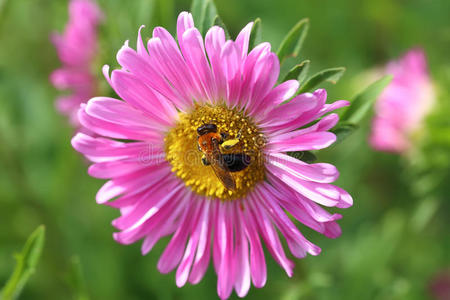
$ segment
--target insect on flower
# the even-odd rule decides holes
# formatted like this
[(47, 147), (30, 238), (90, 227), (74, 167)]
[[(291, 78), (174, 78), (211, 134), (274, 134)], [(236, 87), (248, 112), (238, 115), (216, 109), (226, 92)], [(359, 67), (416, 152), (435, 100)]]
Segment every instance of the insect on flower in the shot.
[(227, 189), (236, 190), (236, 184), (231, 172), (238, 172), (244, 170), (250, 163), (252, 158), (244, 153), (234, 153), (224, 154), (221, 149), (229, 150), (239, 143), (240, 133), (237, 138), (225, 141), (227, 133), (217, 133), (217, 126), (214, 124), (204, 124), (197, 129), (199, 150), (203, 152), (202, 163), (206, 166), (210, 165), (217, 176)]

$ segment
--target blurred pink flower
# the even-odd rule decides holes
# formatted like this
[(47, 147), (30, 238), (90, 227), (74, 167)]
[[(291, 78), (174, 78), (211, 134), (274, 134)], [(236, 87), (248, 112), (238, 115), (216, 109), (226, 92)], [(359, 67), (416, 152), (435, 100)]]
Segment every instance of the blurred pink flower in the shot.
[[(178, 43), (165, 28), (156, 27), (146, 47), (139, 32), (136, 51), (125, 44), (116, 55), (121, 68), (113, 71), (109, 79), (109, 66), (103, 68), (110, 85), (124, 101), (105, 97), (93, 98), (79, 110), (80, 124), (99, 135), (95, 138), (79, 132), (72, 140), (73, 147), (93, 162), (88, 171), (91, 176), (110, 180), (97, 192), (97, 202), (120, 209), (121, 216), (112, 222), (119, 231), (113, 237), (119, 243), (130, 244), (143, 239), (142, 253), (147, 254), (161, 237), (172, 236), (158, 263), (159, 272), (168, 273), (176, 268), (176, 284), (180, 287), (187, 283), (196, 284), (202, 279), (209, 265), (211, 253), (214, 267), (218, 277), (217, 292), (221, 299), (228, 298), (234, 288), (239, 298), (246, 295), (252, 282), (255, 287), (264, 287), (266, 280), (266, 264), (260, 237), (273, 257), (290, 277), (293, 273), (294, 263), (287, 257), (279, 237), (279, 232), (285, 238), (290, 251), (297, 258), (319, 254), (321, 249), (306, 239), (293, 222), (293, 218), (330, 238), (337, 238), (342, 232), (336, 221), (343, 216), (329, 213), (320, 206), (346, 208), (352, 205), (353, 199), (346, 191), (332, 184), (340, 175), (334, 165), (323, 163), (309, 164), (291, 157), (285, 152), (325, 149), (337, 139), (329, 130), (339, 121), (337, 114), (325, 114), (349, 104), (344, 100), (326, 104), (327, 92), (323, 90), (298, 95), (287, 104), (281, 103), (293, 97), (298, 89), (298, 81), (290, 80), (275, 86), (280, 72), (279, 62), (269, 43), (259, 44), (248, 53), (252, 22), (243, 29), (235, 40), (226, 40), (224, 30), (216, 25), (208, 30), (204, 41), (199, 31), (195, 28), (191, 14), (184, 12), (178, 16), (177, 31)], [(249, 166), (238, 172), (228, 172), (236, 185), (228, 190), (213, 170), (220, 162), (212, 160), (210, 166), (202, 164), (202, 152), (196, 148), (207, 144), (198, 144), (197, 128), (206, 124), (215, 124), (226, 141), (238, 141), (232, 148), (251, 157)], [(220, 136), (207, 139), (218, 150)], [(318, 120), (308, 128), (304, 126)]]
[(372, 131), (370, 139), (370, 143), (375, 150), (400, 153), (407, 151), (411, 147), (413, 135), (422, 127), (422, 123), (424, 118), (430, 110), (434, 102), (434, 92), (431, 81), (429, 77), (425, 55), (421, 49), (415, 49), (410, 51), (403, 57), (397, 61), (390, 62), (385, 69), (385, 74), (392, 74), (394, 78), (390, 84), (383, 92), (377, 101), (375, 108), (375, 115), (372, 126)]
[(433, 299), (442, 300), (450, 300), (450, 269), (446, 269), (446, 270), (441, 271), (434, 276), (433, 277), (429, 285), (429, 291)]
[(72, 125), (78, 128), (79, 124), (77, 117), (77, 112), (81, 103), (84, 103), (95, 94), (96, 88), (96, 79), (92, 74), (91, 70), (93, 66), (93, 62), (98, 50), (97, 31), (97, 27), (102, 18), (102, 14), (98, 6), (93, 1), (87, 0), (71, 0), (69, 4), (69, 20), (63, 35), (53, 34), (51, 39), (57, 51), (58, 56), (62, 63), (62, 67), (54, 71), (50, 76), (50, 80), (57, 89), (64, 90), (69, 90), (71, 93), (57, 99), (56, 104), (57, 109), (62, 113), (68, 116)]

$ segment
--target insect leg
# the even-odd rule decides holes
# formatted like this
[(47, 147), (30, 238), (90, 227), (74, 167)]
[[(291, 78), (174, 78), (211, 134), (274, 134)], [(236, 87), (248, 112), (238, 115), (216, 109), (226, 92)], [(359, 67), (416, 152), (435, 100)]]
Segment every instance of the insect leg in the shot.
[(220, 133), (222, 140), (221, 142), (225, 141), (229, 136), (229, 134), (225, 132), (222, 132)]
[(238, 139), (230, 139), (232, 140), (228, 140), (222, 143), (221, 146), (223, 149), (228, 150), (232, 148), (237, 144), (238, 144), (240, 140)]
[(210, 163), (207, 159), (205, 155), (203, 155), (201, 159), (203, 165), (205, 166), (209, 166), (210, 164)]

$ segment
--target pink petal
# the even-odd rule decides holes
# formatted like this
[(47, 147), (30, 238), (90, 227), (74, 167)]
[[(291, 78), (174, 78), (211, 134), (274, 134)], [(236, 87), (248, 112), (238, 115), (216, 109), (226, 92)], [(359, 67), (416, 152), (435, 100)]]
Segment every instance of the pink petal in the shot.
[(225, 78), (226, 88), (226, 95), (225, 100), (230, 107), (236, 106), (239, 102), (239, 95), (241, 87), (241, 82), (240, 73), (241, 63), (239, 55), (233, 41), (227, 41), (223, 47), (220, 56), (221, 68), (221, 72)]
[(282, 134), (279, 132), (268, 134), (272, 136), (271, 140), (277, 140), (281, 138), (285, 138), (288, 139), (288, 138), (297, 136), (303, 134), (311, 133), (312, 132), (316, 132), (327, 131), (334, 127), (338, 122), (340, 117), (336, 114), (334, 113), (329, 115), (325, 116), (316, 123), (314, 125), (301, 129)]
[(117, 228), (123, 230), (131, 230), (139, 227), (152, 217), (173, 198), (176, 198), (183, 186), (178, 184), (176, 181), (171, 181), (166, 179), (148, 188), (146, 192), (139, 201), (134, 204), (131, 210), (113, 221), (113, 225)]
[(225, 35), (224, 31), (221, 27), (213, 26), (208, 31), (205, 38), (205, 48), (208, 55), (209, 61), (211, 65), (212, 73), (214, 77), (217, 93), (213, 99), (210, 99), (214, 102), (216, 97), (219, 99), (223, 99), (226, 95), (226, 84), (224, 75), (222, 71), (222, 64), (220, 56), (222, 48), (225, 43)]
[(266, 282), (267, 276), (266, 264), (265, 261), (264, 254), (258, 233), (257, 225), (254, 221), (248, 209), (244, 209), (244, 211), (239, 211), (240, 216), (245, 222), (245, 232), (247, 237), (250, 244), (250, 270), (253, 283), (255, 287), (260, 288), (264, 286)]
[[(113, 236), (116, 241), (123, 244), (130, 244), (135, 242), (140, 239), (150, 237), (150, 243), (156, 243), (161, 233), (162, 228), (167, 221), (170, 224), (176, 220), (176, 218), (180, 218), (180, 212), (187, 206), (180, 201), (181, 198), (179, 193), (159, 209), (154, 215), (139, 226), (130, 227), (120, 232), (114, 233)], [(143, 250), (147, 250), (150, 251), (151, 245), (147, 244)], [(123, 213), (127, 213), (122, 207), (121, 212)]]
[(141, 34), (142, 29), (145, 28), (145, 25), (141, 25), (138, 31), (137, 44), (137, 53), (142, 56), (144, 57), (148, 57), (148, 54), (142, 39)]
[(176, 283), (178, 287), (184, 286), (188, 279), (190, 270), (197, 252), (197, 246), (199, 243), (200, 238), (204, 235), (207, 230), (206, 225), (207, 227), (209, 215), (209, 210), (208, 212), (210, 201), (208, 200), (200, 200), (196, 199), (196, 201), (201, 201), (199, 215), (198, 213), (198, 218), (194, 218), (194, 222), (192, 227), (193, 231), (189, 239), (187, 247), (183, 257), (179, 266), (176, 273)]
[(110, 68), (109, 65), (104, 65), (102, 68), (102, 73), (110, 86), (112, 87), (113, 86), (110, 78), (109, 72)]
[(250, 114), (255, 116), (259, 121), (263, 120), (263, 116), (267, 114), (269, 111), (273, 110), (277, 106), (294, 96), (297, 90), (298, 90), (299, 84), (297, 80), (289, 80), (284, 82), (272, 89), (262, 101), (260, 105), (252, 109)]
[[(166, 73), (173, 73), (177, 79), (171, 83), (181, 93), (185, 93), (195, 99), (202, 95), (203, 90), (201, 84), (195, 74), (186, 60), (186, 58), (181, 55), (180, 50), (176, 42), (170, 33), (165, 29), (161, 27), (156, 27), (153, 32), (153, 37), (158, 39), (162, 42), (159, 47), (159, 57), (171, 60), (167, 62), (162, 62), (152, 59), (152, 64), (161, 65), (163, 70), (168, 69)], [(179, 41), (181, 47), (183, 44), (183, 40), (180, 36)], [(166, 77), (171, 81), (170, 77)], [(157, 47), (160, 44), (156, 43)]]
[(113, 138), (122, 139), (136, 140), (140, 140), (147, 141), (159, 145), (162, 140), (160, 131), (150, 130), (147, 128), (130, 128), (126, 126), (112, 122), (107, 121), (90, 116), (85, 110), (86, 106), (87, 105), (81, 104), (80, 109), (78, 112), (78, 118), (81, 124), (88, 129), (97, 134)]
[(277, 225), (279, 229), (285, 237), (288, 243), (289, 248), (291, 252), (294, 256), (298, 258), (302, 258), (306, 256), (306, 252), (312, 255), (317, 255), (320, 253), (321, 249), (307, 240), (300, 232), (297, 228), (291, 221), (286, 214), (280, 207), (278, 203), (278, 199), (271, 194), (270, 189), (267, 189), (263, 184), (257, 192), (261, 201), (265, 204), (268, 213)]
[(305, 197), (313, 201), (326, 206), (336, 206), (340, 208), (346, 208), (352, 205), (353, 201), (350, 195), (345, 191), (333, 185), (324, 183), (318, 183), (301, 180), (297, 178), (293, 175), (281, 169), (269, 167), (269, 171), (276, 177), (277, 177), (293, 189)]
[(251, 111), (253, 107), (258, 107), (262, 101), (273, 88), (278, 78), (280, 70), (280, 66), (277, 55), (274, 53), (269, 53), (267, 58), (260, 58), (260, 59), (255, 66), (253, 81), (252, 92), (250, 96), (249, 101), (247, 104), (247, 108)]
[(236, 39), (236, 45), (238, 49), (242, 59), (244, 59), (247, 55), (249, 46), (250, 34), (253, 26), (253, 22), (251, 22), (245, 26), (238, 35)]
[(236, 237), (235, 242), (236, 246), (234, 254), (234, 258), (235, 281), (234, 285), (236, 292), (239, 297), (245, 297), (248, 292), (250, 287), (251, 277), (249, 258), (249, 249), (247, 238), (245, 234), (244, 227), (244, 222), (242, 218), (239, 214), (239, 204), (235, 203), (237, 204), (233, 207), (235, 211), (234, 213), (236, 217)]
[(214, 254), (219, 255), (217, 275), (218, 276), (217, 291), (218, 294), (221, 299), (227, 299), (230, 295), (232, 291), (234, 274), (233, 261), (233, 228), (234, 220), (233, 215), (230, 210), (230, 203), (219, 203), (218, 208), (218, 216), (216, 226), (215, 245)]
[(304, 151), (307, 150), (317, 150), (321, 149), (326, 148), (332, 144), (336, 141), (336, 137), (333, 133), (325, 131), (319, 132), (314, 132), (303, 134), (293, 134), (291, 133), (279, 135), (275, 141), (269, 141), (268, 146), (268, 151), (271, 152)]
[(240, 60), (238, 54), (237, 49), (233, 41), (227, 41), (223, 47), (221, 52), (222, 66), (223, 72), (227, 80), (232, 80), (236, 75), (240, 68)]
[(294, 96), (297, 91), (299, 87), (299, 82), (296, 80), (289, 80), (282, 83), (276, 87), (266, 96), (267, 102), (268, 103), (270, 103), (274, 105), (279, 105), (291, 98), (293, 96)]
[[(129, 195), (127, 194), (121, 196), (111, 201), (105, 203), (105, 205), (120, 209), (121, 210), (124, 208), (128, 207), (132, 207), (139, 202), (145, 197), (147, 197), (148, 193), (149, 193), (149, 189), (144, 189), (146, 190), (141, 191), (138, 193), (133, 193)], [(114, 226), (114, 220), (112, 223), (113, 223)]]
[(319, 120), (318, 122), (311, 126), (303, 129), (298, 130), (303, 133), (326, 131), (327, 131), (334, 127), (338, 122), (339, 121), (339, 117), (337, 114), (333, 113), (333, 114), (328, 115)]
[(180, 95), (190, 103), (200, 95), (199, 87), (195, 86), (195, 82), (193, 82), (191, 73), (188, 69), (185, 61), (180, 52), (176, 43), (170, 35), (163, 29), (155, 28), (154, 33), (162, 37), (154, 37), (149, 40), (147, 45), (149, 53), (150, 64), (153, 66), (168, 80), (170, 84), (177, 92)]
[[(96, 163), (90, 166), (88, 170), (88, 174), (93, 177), (102, 179), (106, 179), (128, 175), (129, 174), (140, 170), (149, 166), (149, 164), (145, 164), (138, 160), (133, 159), (132, 161), (121, 160), (115, 161), (108, 161)], [(155, 162), (155, 165), (165, 161), (163, 157), (159, 162)]]
[(145, 237), (141, 247), (141, 252), (143, 256), (149, 253), (160, 239), (165, 236), (172, 235), (180, 225), (178, 221), (172, 219), (171, 216), (176, 213), (175, 217), (179, 217), (179, 214), (177, 210), (181, 210), (179, 206), (172, 211), (172, 215), (168, 217), (167, 222), (161, 222), (159, 227), (157, 226)]
[(193, 19), (192, 14), (191, 14), (187, 12), (181, 12), (178, 17), (177, 22), (177, 36), (179, 41), (182, 40), (182, 37), (185, 31), (187, 31), (189, 29), (194, 27), (194, 23)]
[(78, 88), (91, 87), (93, 79), (88, 70), (80, 70), (69, 68), (61, 68), (52, 72), (50, 76), (50, 80), (55, 87), (59, 89), (67, 89)]
[(91, 116), (108, 122), (119, 124), (133, 128), (138, 128), (135, 130), (144, 130), (146, 129), (151, 131), (160, 128), (160, 125), (156, 123), (145, 115), (139, 110), (135, 109), (126, 103), (116, 99), (105, 97), (95, 97), (90, 100), (85, 107), (86, 113)]
[[(249, 103), (252, 98), (252, 94), (259, 92), (255, 86), (260, 78), (263, 74), (269, 77), (262, 77), (264, 82), (267, 81), (263, 79), (274, 77), (274, 74), (264, 74), (264, 70), (272, 68), (274, 61), (274, 59), (270, 50), (270, 44), (266, 43), (262, 43), (253, 49), (246, 58), (242, 66), (242, 82), (238, 105), (241, 107), (247, 107)], [(268, 84), (263, 84), (264, 89)], [(260, 86), (261, 84), (257, 85)]]
[(195, 201), (185, 212), (182, 218), (182, 222), (170, 241), (160, 258), (157, 265), (158, 270), (162, 273), (167, 273), (173, 270), (178, 264), (182, 258), (184, 249), (185, 249), (186, 240), (191, 230), (191, 225), (193, 221), (192, 215), (193, 216), (197, 210), (198, 205), (198, 201)]
[(182, 40), (179, 41), (182, 53), (192, 73), (198, 82), (196, 86), (202, 87), (203, 95), (204, 99), (211, 99), (215, 94), (212, 76), (208, 61), (206, 57), (203, 40), (201, 34), (196, 28), (192, 28), (187, 30), (183, 33)]
[[(267, 116), (264, 118), (263, 122), (271, 127), (279, 127), (297, 120), (302, 120), (306, 124), (312, 121), (311, 116), (315, 114), (324, 104), (326, 98), (320, 97), (316, 94), (309, 93), (305, 93), (297, 96), (288, 103), (279, 106), (268, 112)], [(295, 128), (296, 129), (302, 126), (300, 126)]]
[[(326, 113), (349, 103), (346, 101), (338, 101), (330, 105), (325, 104), (327, 96), (326, 90), (320, 89), (311, 94), (309, 93), (301, 94), (285, 105), (291, 105), (292, 111), (287, 109), (284, 104), (268, 114), (265, 119), (266, 124), (260, 124), (260, 126), (265, 126), (268, 132), (269, 132), (278, 134), (293, 131), (319, 118)], [(294, 110), (295, 105), (298, 105), (299, 110)], [(287, 114), (291, 117), (286, 118)], [(300, 100), (300, 103), (294, 103)], [(294, 115), (296, 111), (297, 115)]]
[[(149, 170), (145, 169), (120, 177), (115, 178), (107, 182), (101, 187), (97, 193), (96, 197), (97, 203), (102, 204), (122, 194), (129, 193), (136, 194), (148, 188), (163, 177), (165, 175), (170, 174), (170, 170), (169, 166), (165, 166), (153, 171), (154, 167), (148, 167)], [(150, 169), (154, 172), (149, 172)]]
[[(297, 201), (290, 199), (280, 200), (281, 205), (296, 219), (303, 224), (324, 235), (329, 238), (334, 238), (338, 237), (341, 233), (339, 225), (334, 221), (320, 222), (314, 219), (307, 211), (305, 207), (301, 205), (299, 201)], [(334, 217), (336, 220), (342, 218), (342, 215), (335, 214)]]
[(333, 103), (329, 104), (325, 104), (323, 108), (319, 111), (318, 117), (319, 117), (331, 111), (350, 105), (350, 102), (345, 100), (338, 100)]
[[(211, 246), (212, 224), (212, 220), (216, 220), (215, 215), (215, 202), (213, 202), (208, 209), (208, 213), (205, 217), (205, 219), (201, 221), (202, 223), (200, 235), (199, 242), (196, 255), (189, 278), (189, 282), (192, 284), (197, 284), (203, 277), (208, 267), (210, 259), (211, 250)], [(206, 201), (210, 201), (207, 198)]]
[(324, 163), (308, 164), (292, 157), (284, 154), (278, 153), (270, 154), (268, 162), (272, 165), (276, 167), (284, 170), (288, 172), (302, 180), (312, 181), (326, 183), (330, 183), (335, 181), (339, 177), (339, 173), (336, 167), (330, 164)]
[(149, 63), (146, 59), (137, 53), (132, 49), (128, 47), (124, 46), (119, 51), (117, 55), (117, 59), (119, 63), (123, 68), (128, 70), (135, 75), (141, 79), (142, 79), (145, 84), (166, 97), (174, 103), (178, 107), (186, 107), (187, 99), (182, 99), (180, 95), (176, 93), (173, 89), (163, 77)]
[(166, 104), (170, 102), (164, 98), (158, 96), (137, 77), (127, 72), (116, 70), (112, 72), (111, 79), (115, 90), (120, 97), (136, 108), (145, 112), (148, 116), (152, 117), (155, 121), (165, 125), (173, 125), (173, 121), (176, 117), (177, 113), (174, 107)]
[(286, 272), (290, 278), (293, 274), (293, 269), (294, 265), (292, 261), (287, 258), (284, 251), (278, 236), (278, 234), (274, 228), (271, 220), (262, 209), (259, 209), (256, 203), (257, 200), (253, 199), (254, 195), (250, 195), (248, 199), (249, 206), (251, 207), (253, 220), (258, 226), (260, 234), (261, 234), (269, 251), (275, 260)]
[(72, 140), (72, 145), (77, 151), (82, 153), (91, 159), (97, 162), (124, 159), (140, 159), (145, 164), (153, 162), (161, 152), (162, 148), (142, 142), (123, 143), (105, 138), (97, 137), (95, 138), (82, 133), (77, 133)]
[[(326, 234), (327, 225), (343, 217), (339, 214), (331, 214), (314, 202), (303, 196), (290, 188), (277, 177), (269, 173), (268, 177), (270, 183), (278, 188), (274, 189), (271, 185), (266, 185), (267, 188), (282, 201), (282, 205), (296, 218), (301, 222), (322, 233)], [(304, 222), (308, 222), (308, 224)]]

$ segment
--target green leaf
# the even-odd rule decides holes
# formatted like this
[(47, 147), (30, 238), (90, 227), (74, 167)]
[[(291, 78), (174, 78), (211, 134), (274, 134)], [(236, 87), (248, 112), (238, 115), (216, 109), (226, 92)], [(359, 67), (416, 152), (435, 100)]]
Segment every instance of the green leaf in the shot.
[(295, 158), (299, 160), (301, 160), (307, 163), (312, 163), (317, 160), (317, 158), (312, 152), (308, 151), (298, 151), (294, 152), (287, 152), (288, 155)]
[(13, 273), (1, 291), (1, 299), (6, 300), (17, 299), (29, 278), (34, 272), (37, 264), (40, 258), (45, 239), (45, 228), (42, 224), (33, 232), (27, 240), (21, 253), (15, 255), (16, 265)]
[(305, 60), (299, 64), (295, 65), (287, 74), (283, 79), (282, 82), (284, 82), (288, 80), (296, 79), (299, 83), (300, 84), (304, 81), (307, 75), (309, 68), (310, 61), (309, 60)]
[(203, 25), (202, 33), (203, 37), (209, 29), (209, 28), (213, 26), (215, 18), (218, 14), (217, 9), (213, 1), (211, 0), (208, 2), (207, 8), (205, 12), (205, 17)]
[(205, 13), (208, 0), (193, 0), (191, 6), (190, 10), (192, 14), (196, 27), (200, 30), (201, 29), (200, 27), (203, 23), (204, 19), (204, 15)]
[(231, 37), (227, 28), (225, 24), (222, 19), (221, 19), (219, 15), (216, 15), (215, 19), (214, 17), (213, 25), (219, 26), (220, 27), (224, 29), (225, 35), (227, 40), (231, 39)]
[(377, 98), (388, 84), (389, 84), (393, 77), (391, 75), (387, 75), (373, 83), (361, 92), (355, 96), (351, 102), (351, 104), (348, 108), (344, 113), (340, 119), (342, 123), (343, 122), (357, 124), (361, 121), (368, 112), (374, 103)]
[(309, 19), (306, 18), (299, 21), (288, 33), (284, 38), (280, 45), (279, 50), (278, 48), (277, 54), (281, 65), (286, 57), (296, 57), (300, 51), (307, 34), (309, 26)]
[(317, 73), (308, 79), (303, 86), (302, 85), (297, 93), (299, 94), (312, 91), (313, 89), (323, 82), (329, 82), (333, 84), (336, 84), (339, 79), (341, 78), (344, 73), (346, 69), (343, 67), (340, 67), (336, 68), (331, 68), (323, 70)]
[(73, 289), (74, 299), (79, 300), (88, 300), (89, 298), (86, 286), (86, 283), (84, 279), (82, 268), (79, 256), (73, 256), (70, 261), (70, 271), (68, 279), (69, 283)]
[[(157, 7), (156, 14), (154, 14), (153, 18), (159, 21), (160, 21), (160, 25), (164, 27), (169, 27), (172, 23), (173, 25), (174, 13), (175, 9), (174, 8), (174, 0), (159, 0), (155, 3), (157, 3)], [(151, 12), (151, 8), (152, 1), (150, 1), (146, 0), (140, 9), (144, 11), (139, 13), (141, 14), (145, 12), (145, 11), (150, 12)], [(147, 22), (151, 20), (149, 17)], [(151, 7), (146, 7), (145, 7), (146, 5)], [(145, 24), (147, 23), (142, 23)]]
[(261, 27), (261, 20), (260, 18), (256, 18), (254, 22), (251, 30), (249, 44), (249, 51), (253, 49), (254, 47), (260, 43), (262, 38)]
[(195, 25), (203, 36), (209, 28), (213, 25), (215, 18), (217, 15), (217, 10), (213, 1), (211, 0), (193, 0), (191, 7), (191, 13), (192, 13)]
[(428, 196), (428, 197), (419, 202), (411, 219), (411, 227), (418, 233), (419, 233), (427, 228), (427, 224), (432, 220), (439, 208), (439, 202), (436, 198)]
[(7, 13), (7, 9), (9, 2), (12, 2), (8, 0), (0, 0), (0, 28), (2, 24), (2, 22), (6, 17)]
[(358, 126), (354, 124), (344, 123), (339, 123), (339, 125), (332, 129), (331, 132), (332, 132), (336, 135), (337, 139), (336, 143), (340, 143), (341, 142), (349, 136), (357, 129), (358, 129)]

